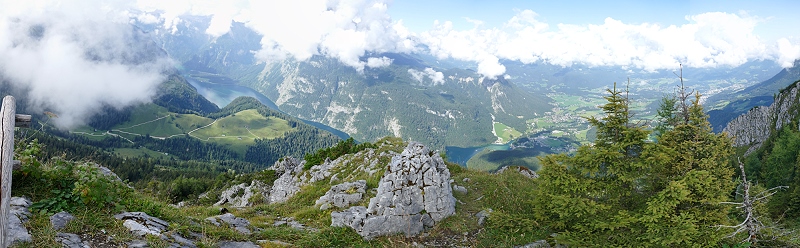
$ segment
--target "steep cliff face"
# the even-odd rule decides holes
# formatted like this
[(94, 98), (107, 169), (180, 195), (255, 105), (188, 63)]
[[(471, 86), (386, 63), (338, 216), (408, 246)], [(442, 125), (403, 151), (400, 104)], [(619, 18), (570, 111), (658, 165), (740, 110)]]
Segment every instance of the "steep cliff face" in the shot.
[(797, 94), (800, 81), (796, 81), (794, 84), (783, 90), (776, 97), (774, 102), (769, 106), (763, 106), (754, 108), (742, 115), (729, 122), (723, 131), (733, 138), (733, 145), (737, 147), (749, 146), (746, 155), (758, 149), (761, 145), (770, 135), (774, 131), (779, 130), (798, 116), (798, 111), (800, 107)]

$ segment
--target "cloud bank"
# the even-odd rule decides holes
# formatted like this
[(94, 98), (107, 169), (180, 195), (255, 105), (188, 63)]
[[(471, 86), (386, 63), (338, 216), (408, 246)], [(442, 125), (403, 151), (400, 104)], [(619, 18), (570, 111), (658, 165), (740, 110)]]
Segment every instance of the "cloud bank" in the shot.
[(443, 84), (444, 82), (444, 76), (442, 72), (435, 71), (433, 68), (426, 68), (422, 71), (420, 71), (413, 69), (409, 69), (407, 70), (413, 79), (421, 83), (423, 83), (426, 77), (430, 79), (432, 83), (432, 85)]
[[(242, 0), (230, 2), (140, 0), (137, 5), (144, 11), (158, 11), (164, 27), (173, 27), (179, 23), (181, 14), (212, 15), (212, 21), (206, 33), (213, 36), (219, 36), (229, 31), (231, 21), (241, 22), (264, 36), (257, 57), (263, 61), (279, 60), (291, 57), (298, 60), (305, 60), (314, 55), (322, 55), (334, 58), (360, 71), (366, 66), (373, 67), (364, 57), (372, 53), (393, 52), (428, 52), (434, 56), (475, 62), (479, 73), (490, 78), (505, 74), (501, 60), (512, 60), (527, 63), (546, 63), (564, 66), (583, 64), (591, 66), (622, 66), (646, 70), (675, 69), (679, 63), (692, 67), (738, 66), (750, 60), (771, 59), (786, 67), (791, 66), (794, 60), (800, 58), (800, 45), (797, 40), (780, 39), (776, 42), (766, 42), (754, 34), (754, 28), (765, 20), (758, 17), (718, 12), (711, 12), (685, 17), (686, 24), (665, 26), (650, 23), (630, 24), (609, 17), (601, 24), (583, 25), (551, 24), (540, 21), (537, 13), (531, 10), (520, 10), (501, 27), (484, 27), (483, 21), (466, 18), (475, 28), (457, 31), (449, 21), (436, 22), (430, 30), (418, 34), (407, 31), (401, 20), (394, 20), (386, 13), (391, 3), (383, 0), (343, 0), (259, 1)], [(152, 16), (142, 16), (140, 20), (152, 20)]]
[(579, 25), (559, 24), (554, 27), (537, 20), (537, 14), (529, 9), (519, 12), (500, 28), (483, 28), (479, 25), (469, 30), (454, 30), (450, 22), (436, 23), (433, 29), (421, 34), (422, 43), (428, 46), (432, 54), (442, 58), (452, 58), (477, 62), (479, 73), (491, 77), (502, 75), (506, 69), (497, 59), (515, 60), (525, 63), (541, 62), (564, 66), (570, 66), (577, 63), (593, 66), (622, 66), (639, 68), (650, 71), (662, 69), (675, 69), (679, 63), (692, 67), (738, 66), (750, 60), (771, 59), (786, 67), (791, 66), (794, 60), (800, 58), (800, 46), (793, 44), (787, 39), (780, 39), (774, 44), (767, 44), (754, 34), (754, 28), (761, 22), (759, 18), (719, 12), (705, 13), (686, 17), (688, 24), (664, 26), (656, 24), (629, 24), (607, 17), (602, 25)]
[(368, 53), (401, 52), (414, 52), (416, 43), (409, 38), (411, 34), (400, 21), (394, 22), (387, 13), (388, 1), (374, 0), (336, 0), (330, 1), (318, 0), (278, 1), (197, 1), (192, 3), (176, 1), (144, 0), (137, 2), (143, 11), (159, 11), (166, 28), (174, 30), (174, 26), (181, 22), (180, 16), (188, 14), (212, 16), (211, 24), (205, 32), (210, 35), (219, 36), (228, 32), (232, 21), (240, 22), (262, 35), (261, 48), (255, 55), (262, 61), (282, 60), (290, 56), (298, 60), (305, 60), (314, 55), (322, 55), (337, 59), (361, 72), (365, 66), (375, 67), (379, 61), (373, 59), (372, 63), (361, 60)]
[(143, 35), (127, 24), (128, 18), (104, 2), (84, 1), (72, 3), (55, 4), (45, 1), (3, 1), (0, 10), (0, 76), (14, 88), (28, 91), (27, 99), (17, 99), (28, 102), (36, 111), (50, 111), (60, 115), (53, 122), (60, 128), (71, 128), (82, 124), (104, 105), (120, 108), (133, 104), (149, 101), (155, 92), (155, 87), (165, 79), (163, 72), (172, 65), (146, 42), (141, 42)]

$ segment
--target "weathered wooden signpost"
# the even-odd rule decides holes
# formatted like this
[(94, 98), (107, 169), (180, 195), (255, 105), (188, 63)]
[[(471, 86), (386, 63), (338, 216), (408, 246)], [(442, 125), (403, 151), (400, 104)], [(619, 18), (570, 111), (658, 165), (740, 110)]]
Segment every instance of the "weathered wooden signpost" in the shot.
[(0, 178), (0, 247), (8, 247), (11, 241), (7, 239), (8, 225), (8, 216), (10, 208), (9, 204), (11, 197), (12, 170), (20, 161), (13, 161), (14, 147), (14, 127), (27, 127), (30, 125), (31, 115), (17, 115), (15, 99), (13, 96), (7, 96), (3, 98), (1, 112), (2, 123), (0, 129), (0, 163), (2, 163), (2, 168)]

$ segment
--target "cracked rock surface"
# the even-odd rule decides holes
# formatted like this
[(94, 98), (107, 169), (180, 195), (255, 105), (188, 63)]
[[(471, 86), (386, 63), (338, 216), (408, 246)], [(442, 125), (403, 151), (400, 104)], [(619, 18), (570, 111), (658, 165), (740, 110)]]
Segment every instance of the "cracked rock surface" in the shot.
[(144, 236), (147, 234), (149, 234), (157, 236), (161, 236), (161, 233), (167, 230), (169, 224), (165, 221), (155, 217), (150, 216), (143, 212), (124, 212), (114, 216), (116, 219), (123, 220), (123, 226), (127, 227), (133, 233), (138, 236)]
[(214, 206), (220, 206), (228, 203), (231, 207), (241, 208), (253, 205), (250, 199), (257, 194), (261, 194), (266, 200), (269, 196), (270, 187), (262, 182), (254, 179), (250, 184), (244, 183), (234, 185), (227, 189), (221, 192), (219, 201), (214, 204)]
[(446, 217), (455, 213), (455, 202), (450, 185), (450, 173), (441, 157), (420, 143), (411, 141), (402, 153), (393, 157), (379, 184), (376, 197), (370, 199), (369, 207), (356, 206), (340, 212), (332, 212), (332, 226), (349, 226), (366, 239), (371, 239), (379, 236), (397, 233), (403, 233), (408, 236), (417, 235), (427, 227), (431, 227)]
[(222, 215), (214, 216), (206, 218), (206, 220), (217, 226), (221, 226), (222, 223), (227, 224), (231, 228), (241, 233), (251, 235), (251, 231), (249, 230), (250, 222), (246, 219), (237, 217), (230, 213), (227, 213)]
[(320, 206), (320, 209), (326, 210), (334, 206), (340, 208), (345, 208), (362, 200), (363, 195), (366, 191), (366, 180), (359, 180), (355, 182), (345, 182), (331, 187), (326, 193), (316, 201), (316, 205)]
[(280, 161), (276, 162), (272, 167), (280, 177), (274, 182), (269, 195), (269, 203), (277, 203), (284, 202), (300, 191), (300, 187), (303, 183), (295, 176), (302, 172), (305, 162), (304, 160), (299, 160), (291, 157), (287, 157)]
[(32, 241), (32, 238), (24, 224), (28, 219), (31, 214), (28, 209), (32, 202), (28, 199), (23, 197), (12, 197), (9, 204), (10, 208), (8, 218), (8, 228), (7, 232), (9, 245), (20, 242), (28, 242)]

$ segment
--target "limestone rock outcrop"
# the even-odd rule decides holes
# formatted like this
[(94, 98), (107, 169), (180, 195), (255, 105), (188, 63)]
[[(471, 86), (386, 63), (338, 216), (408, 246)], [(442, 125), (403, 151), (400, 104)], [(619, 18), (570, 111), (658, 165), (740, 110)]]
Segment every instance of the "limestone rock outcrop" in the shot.
[(450, 184), (450, 173), (441, 157), (420, 143), (410, 142), (402, 153), (393, 157), (379, 184), (376, 197), (370, 199), (369, 207), (358, 206), (352, 207), (344, 211), (332, 213), (332, 226), (349, 226), (367, 240), (380, 236), (397, 233), (403, 233), (408, 236), (416, 235), (455, 212), (455, 201)]
[(319, 206), (321, 210), (326, 210), (334, 206), (340, 208), (345, 208), (362, 200), (363, 195), (366, 191), (366, 180), (360, 180), (355, 182), (347, 182), (332, 186), (330, 190), (316, 201), (316, 205)]
[(127, 227), (131, 232), (138, 236), (144, 236), (148, 234), (157, 236), (161, 236), (162, 232), (166, 231), (169, 226), (168, 222), (155, 217), (153, 217), (143, 212), (124, 212), (114, 216), (116, 219), (123, 220), (123, 226)]
[(28, 209), (32, 202), (26, 198), (20, 197), (12, 197), (10, 200), (10, 209), (8, 217), (8, 227), (7, 234), (9, 243), (12, 244), (19, 242), (28, 242), (32, 241), (32, 237), (24, 225), (28, 220), (30, 213)]
[(291, 157), (287, 157), (275, 163), (272, 168), (281, 176), (274, 182), (269, 194), (269, 203), (275, 203), (284, 202), (301, 190), (299, 186), (302, 186), (302, 182), (296, 175), (302, 172), (305, 162), (304, 160), (299, 160)]
[(71, 248), (89, 248), (90, 246), (85, 243), (77, 234), (67, 233), (57, 233), (55, 239), (55, 241), (61, 243), (62, 247)]
[(220, 206), (225, 204), (229, 204), (232, 207), (240, 208), (250, 206), (254, 203), (250, 199), (258, 194), (264, 199), (268, 199), (271, 188), (263, 182), (254, 179), (250, 184), (244, 183), (234, 185), (227, 189), (221, 192), (219, 201), (214, 204), (214, 206)]
[(770, 106), (764, 107), (757, 107), (729, 122), (723, 131), (733, 138), (733, 145), (737, 147), (745, 146), (749, 146), (746, 155), (758, 149), (761, 145), (770, 135), (772, 130), (780, 130), (785, 125), (791, 122), (798, 114), (797, 108), (793, 107), (798, 103), (798, 85), (795, 84), (785, 91), (778, 95), (774, 102)]
[(214, 216), (206, 218), (206, 220), (217, 226), (222, 226), (220, 225), (225, 224), (237, 231), (244, 234), (252, 234), (249, 228), (250, 224), (248, 220), (243, 218), (237, 217), (230, 213), (227, 213), (222, 215)]
[(523, 175), (529, 178), (534, 179), (538, 178), (539, 176), (536, 172), (526, 167), (518, 166), (505, 166), (500, 169), (493, 174), (501, 174), (505, 172), (506, 170), (511, 169), (518, 172)]
[(60, 230), (64, 228), (68, 223), (74, 219), (74, 216), (69, 213), (65, 211), (63, 211), (50, 216), (50, 222), (53, 227), (54, 230)]

